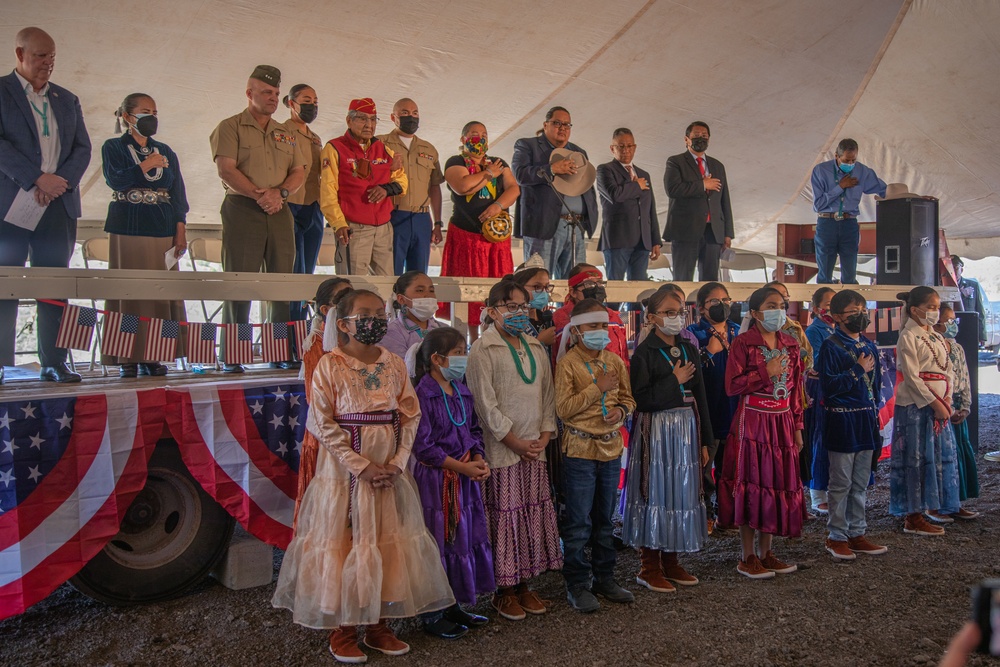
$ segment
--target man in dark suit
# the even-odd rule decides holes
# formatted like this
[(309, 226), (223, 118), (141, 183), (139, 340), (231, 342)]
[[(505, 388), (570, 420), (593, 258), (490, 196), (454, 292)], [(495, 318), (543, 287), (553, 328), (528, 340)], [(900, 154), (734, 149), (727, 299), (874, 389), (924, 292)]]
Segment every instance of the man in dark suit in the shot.
[[(563, 198), (565, 207), (550, 184), (554, 175), (576, 174), (579, 168), (572, 159), (565, 159), (550, 165), (550, 156), (557, 147), (586, 154), (583, 149), (569, 142), (572, 124), (570, 114), (565, 108), (556, 106), (547, 112), (543, 128), (535, 137), (518, 139), (515, 144), (511, 168), (520, 189), (514, 220), (514, 236), (523, 239), (524, 261), (537, 252), (542, 257), (553, 278), (566, 279), (573, 264), (573, 252), (575, 247), (576, 263), (586, 262), (585, 236), (592, 236), (596, 228), (598, 213), (596, 195), (592, 187), (580, 196)], [(571, 226), (576, 226), (574, 246)]]
[(671, 258), (674, 280), (693, 281), (695, 264), (697, 260), (700, 281), (714, 281), (719, 279), (720, 257), (723, 249), (731, 247), (734, 229), (728, 184), (723, 163), (706, 155), (710, 134), (708, 124), (698, 120), (686, 128), (685, 141), (688, 151), (668, 158), (664, 180), (665, 188), (669, 197), (669, 207), (664, 240), (671, 242)]
[[(55, 44), (51, 37), (39, 28), (24, 28), (16, 37), (16, 67), (12, 73), (0, 79), (0, 266), (23, 266), (30, 256), (32, 267), (68, 267), (75, 243), (77, 220), (81, 214), (79, 184), (90, 161), (91, 147), (78, 98), (67, 90), (49, 82), (55, 59)], [(60, 382), (78, 382), (81, 377), (66, 366), (67, 350), (55, 346), (62, 310), (62, 306), (39, 303), (38, 308), (37, 335), (42, 379)], [(32, 231), (3, 221), (19, 191), (30, 192), (38, 204), (46, 208), (36, 228)], [(17, 300), (0, 301), (0, 363), (14, 365)]]
[(598, 248), (604, 252), (607, 279), (614, 280), (647, 280), (648, 263), (660, 256), (660, 235), (654, 196), (649, 184), (650, 174), (632, 164), (636, 148), (634, 136), (628, 128), (619, 128), (614, 131), (610, 148), (615, 160), (598, 166), (596, 185), (601, 200), (603, 225)]

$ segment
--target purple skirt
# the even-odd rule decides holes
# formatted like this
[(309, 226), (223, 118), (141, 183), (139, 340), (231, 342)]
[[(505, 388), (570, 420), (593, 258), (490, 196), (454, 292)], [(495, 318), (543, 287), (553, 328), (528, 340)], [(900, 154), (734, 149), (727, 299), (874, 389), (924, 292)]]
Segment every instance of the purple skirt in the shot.
[(772, 412), (746, 407), (744, 396), (734, 417), (733, 426), (727, 439), (721, 482), (718, 488), (718, 522), (724, 526), (747, 526), (765, 533), (787, 537), (798, 537), (801, 533), (804, 515), (803, 492), (799, 471), (798, 453), (794, 437), (795, 429), (791, 410)]
[(475, 604), (478, 595), (495, 592), (493, 557), (480, 484), (463, 475), (459, 476), (460, 517), (451, 543), (446, 543), (443, 504), (443, 476), (441, 468), (417, 464), (412, 466), (413, 475), (419, 490), (426, 526), (437, 542), (445, 571), (457, 602), (470, 605)]

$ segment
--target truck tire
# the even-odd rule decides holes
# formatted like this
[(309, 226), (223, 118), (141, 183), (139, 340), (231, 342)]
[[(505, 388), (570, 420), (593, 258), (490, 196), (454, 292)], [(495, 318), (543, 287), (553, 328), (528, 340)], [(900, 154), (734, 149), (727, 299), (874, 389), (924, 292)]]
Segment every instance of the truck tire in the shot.
[(235, 520), (206, 493), (188, 471), (173, 440), (161, 440), (149, 461), (147, 482), (128, 509), (119, 532), (69, 583), (88, 596), (111, 605), (134, 605), (166, 600), (180, 596), (201, 582), (223, 557), (232, 536)]

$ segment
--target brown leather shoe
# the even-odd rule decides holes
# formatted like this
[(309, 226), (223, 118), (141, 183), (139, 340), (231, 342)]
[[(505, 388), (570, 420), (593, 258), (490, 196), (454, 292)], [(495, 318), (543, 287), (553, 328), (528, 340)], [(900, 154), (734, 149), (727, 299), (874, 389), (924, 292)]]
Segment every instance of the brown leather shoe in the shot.
[(847, 561), (856, 559), (857, 557), (853, 550), (849, 546), (848, 541), (835, 540), (827, 538), (825, 542), (825, 548), (835, 559)]
[(679, 564), (677, 554), (673, 552), (660, 552), (660, 556), (661, 568), (665, 579), (675, 584), (683, 586), (693, 586), (699, 583), (698, 578), (690, 574)]
[(334, 630), (330, 633), (329, 640), (330, 652), (338, 662), (353, 664), (361, 664), (367, 662), (367, 657), (358, 645), (357, 636), (357, 629), (353, 626), (343, 626)]
[(395, 656), (403, 655), (409, 652), (410, 646), (404, 642), (400, 641), (394, 634), (382, 618), (378, 624), (369, 626), (366, 629), (364, 640), (365, 645), (386, 655)]
[(917, 513), (908, 515), (905, 519), (903, 532), (907, 534), (912, 534), (926, 536), (937, 536), (944, 535), (946, 531), (942, 527), (930, 524), (921, 514)]
[(953, 518), (963, 520), (972, 520), (978, 518), (979, 513), (964, 508), (960, 508), (958, 511), (951, 515)]
[(661, 555), (658, 550), (646, 548), (640, 548), (641, 570), (636, 578), (636, 582), (654, 592), (663, 593), (673, 593), (677, 590), (664, 576), (661, 560)]
[(503, 618), (513, 621), (519, 621), (526, 619), (526, 613), (519, 603), (517, 595), (512, 588), (498, 590), (492, 597), (491, 604)]
[(765, 568), (758, 557), (754, 553), (743, 560), (739, 561), (737, 568), (737, 572), (742, 575), (752, 579), (770, 579), (776, 576), (774, 572)]
[(528, 588), (527, 584), (521, 583), (516, 589), (518, 605), (526, 612), (535, 615), (540, 615), (546, 613), (553, 602), (542, 598), (534, 591)]
[(786, 574), (794, 572), (797, 570), (797, 565), (785, 563), (781, 561), (770, 551), (768, 551), (764, 558), (760, 559), (764, 568), (778, 574)]
[(864, 535), (848, 539), (848, 546), (851, 551), (873, 555), (880, 555), (887, 552), (888, 548), (884, 546), (875, 544), (869, 541)]

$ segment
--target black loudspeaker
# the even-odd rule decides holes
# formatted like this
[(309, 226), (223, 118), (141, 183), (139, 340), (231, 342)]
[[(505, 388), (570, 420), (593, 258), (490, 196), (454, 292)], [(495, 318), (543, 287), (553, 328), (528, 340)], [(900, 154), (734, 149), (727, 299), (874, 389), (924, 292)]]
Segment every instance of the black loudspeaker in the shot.
[(876, 210), (877, 283), (881, 285), (938, 285), (939, 281), (937, 266), (938, 252), (938, 201), (919, 198), (878, 200)]

